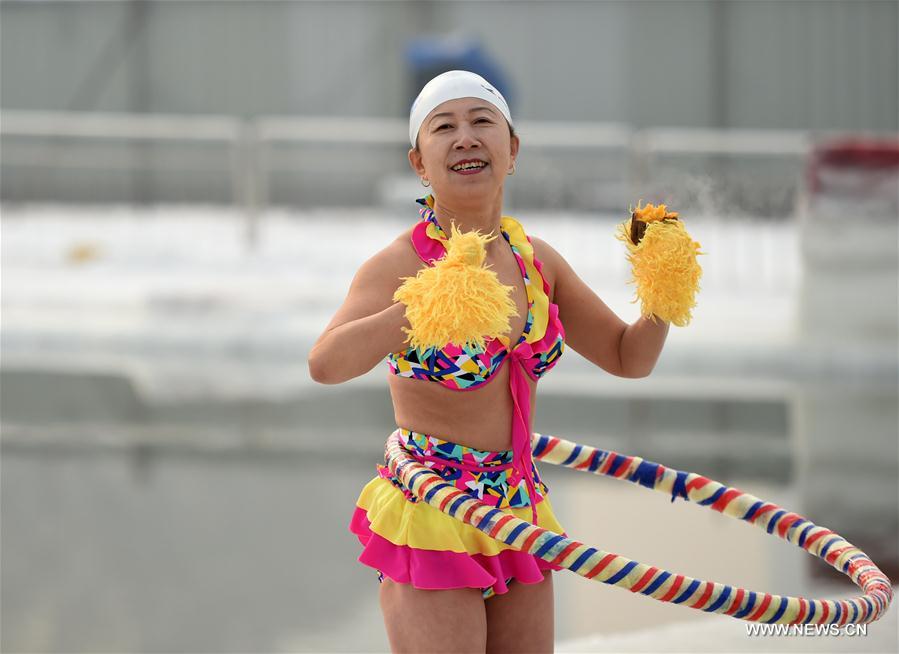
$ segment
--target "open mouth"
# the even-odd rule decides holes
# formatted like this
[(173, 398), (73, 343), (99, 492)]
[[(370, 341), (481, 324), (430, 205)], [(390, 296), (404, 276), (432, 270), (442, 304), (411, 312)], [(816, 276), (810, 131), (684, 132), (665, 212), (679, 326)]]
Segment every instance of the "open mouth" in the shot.
[(458, 173), (466, 175), (476, 174), (480, 172), (490, 164), (482, 160), (473, 159), (471, 160), (466, 160), (459, 162), (451, 167), (451, 170)]

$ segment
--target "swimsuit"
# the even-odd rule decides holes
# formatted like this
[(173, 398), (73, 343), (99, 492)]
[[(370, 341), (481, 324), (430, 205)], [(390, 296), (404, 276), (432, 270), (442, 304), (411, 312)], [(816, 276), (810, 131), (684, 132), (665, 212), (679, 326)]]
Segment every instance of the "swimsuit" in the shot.
[[(391, 374), (440, 384), (453, 390), (470, 391), (489, 383), (506, 361), (511, 359), (509, 381), (513, 402), (512, 449), (494, 452), (478, 450), (400, 427), (404, 447), (446, 480), (480, 500), (562, 534), (548, 501), (546, 485), (541, 481), (530, 452), (530, 391), (526, 377), (536, 381), (554, 366), (564, 351), (564, 332), (556, 304), (549, 302), (549, 288), (529, 238), (516, 219), (503, 215), (499, 229), (516, 258), (528, 298), (528, 313), (522, 333), (512, 348), (505, 334), (488, 341), (483, 348), (448, 344), (442, 348), (410, 349), (389, 354), (386, 359)], [(362, 488), (350, 526), (365, 548), (359, 560), (397, 581), (421, 588), (480, 587), (486, 597), (505, 592), (512, 577), (526, 584), (542, 581), (542, 570), (560, 568), (498, 542), (426, 504), (417, 501), (382, 464), (377, 466), (378, 476)], [(421, 219), (413, 229), (411, 240), (416, 253), (428, 266), (443, 257), (447, 238), (434, 216), (432, 196), (419, 200)]]

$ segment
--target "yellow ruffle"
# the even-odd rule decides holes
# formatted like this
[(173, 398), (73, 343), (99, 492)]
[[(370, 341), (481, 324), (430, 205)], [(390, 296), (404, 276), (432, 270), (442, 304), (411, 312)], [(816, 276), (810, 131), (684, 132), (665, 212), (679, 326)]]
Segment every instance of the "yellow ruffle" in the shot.
[[(355, 505), (366, 511), (371, 530), (396, 545), (406, 545), (418, 549), (490, 555), (495, 555), (511, 547), (421, 501), (411, 502), (406, 499), (402, 491), (385, 478), (376, 477), (364, 486)], [(543, 500), (537, 504), (538, 526), (562, 534), (563, 529), (556, 519), (548, 496), (544, 496)], [(530, 507), (502, 509), (503, 511), (529, 522), (531, 518)]]
[(549, 299), (543, 285), (543, 277), (536, 267), (534, 250), (532, 245), (529, 241), (522, 225), (515, 219), (509, 216), (502, 216), (501, 221), (502, 229), (509, 234), (511, 242), (522, 256), (529, 281), (530, 292), (533, 303), (532, 310), (534, 321), (532, 328), (525, 341), (532, 344), (544, 338), (548, 326), (549, 312)]

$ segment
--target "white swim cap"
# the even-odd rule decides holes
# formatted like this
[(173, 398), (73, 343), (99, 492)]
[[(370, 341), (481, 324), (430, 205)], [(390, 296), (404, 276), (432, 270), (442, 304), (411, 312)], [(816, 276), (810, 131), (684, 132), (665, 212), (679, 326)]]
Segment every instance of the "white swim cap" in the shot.
[(428, 82), (423, 88), (411, 107), (409, 133), (411, 143), (414, 148), (419, 130), (425, 118), (438, 106), (444, 102), (455, 99), (470, 97), (482, 99), (492, 104), (500, 111), (512, 127), (512, 121), (508, 105), (502, 94), (481, 76), (468, 71), (454, 70), (439, 75)]

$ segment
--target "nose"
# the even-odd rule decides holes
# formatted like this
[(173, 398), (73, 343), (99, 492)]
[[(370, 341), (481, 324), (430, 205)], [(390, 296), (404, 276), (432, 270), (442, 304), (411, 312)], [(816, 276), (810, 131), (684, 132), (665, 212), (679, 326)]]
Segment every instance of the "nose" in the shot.
[(458, 137), (454, 147), (457, 149), (466, 149), (479, 146), (479, 141), (476, 137), (473, 129), (469, 124), (464, 124), (459, 127), (457, 133)]

